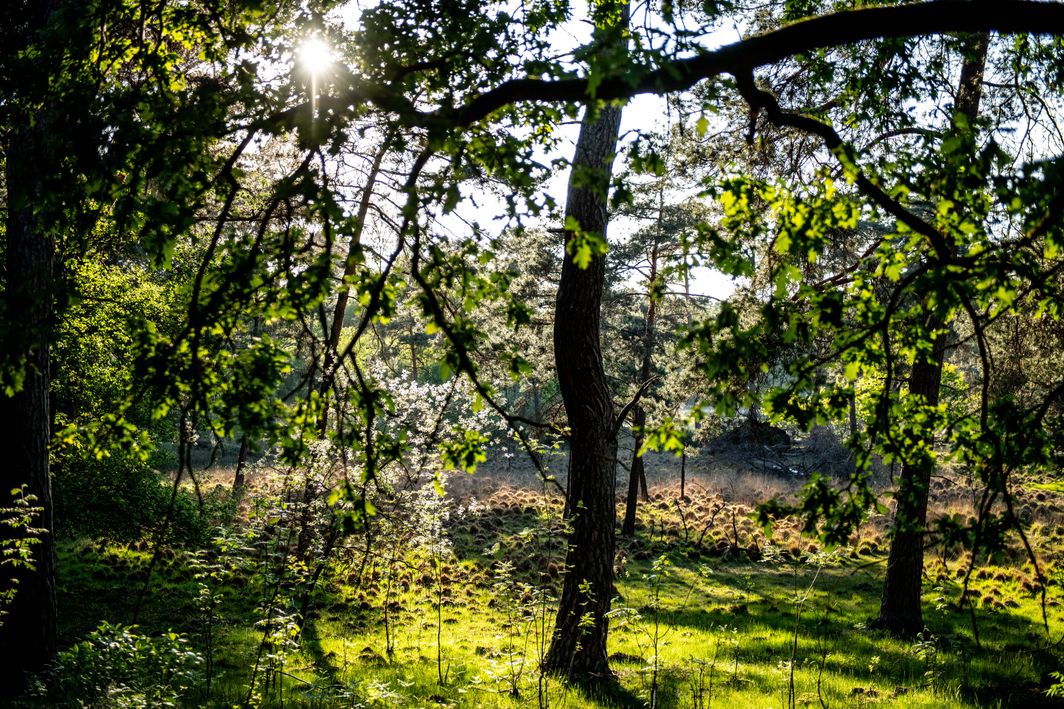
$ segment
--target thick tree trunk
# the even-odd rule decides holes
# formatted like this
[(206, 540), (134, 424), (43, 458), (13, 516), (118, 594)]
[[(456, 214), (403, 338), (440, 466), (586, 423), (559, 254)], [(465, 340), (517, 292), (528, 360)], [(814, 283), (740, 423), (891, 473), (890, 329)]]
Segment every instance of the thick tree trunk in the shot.
[[(930, 482), (933, 471), (933, 461), (927, 457), (914, 461), (906, 461), (903, 465), (896, 495), (896, 508), (880, 613), (873, 625), (898, 636), (911, 637), (923, 630), (921, 595), (922, 589), (924, 542)], [(971, 123), (978, 117), (982, 83), (989, 41), (989, 35), (972, 36), (962, 67), (955, 110)], [(939, 403), (942, 371), (945, 360), (945, 336), (935, 339), (932, 354), (915, 360), (909, 382), (909, 393), (923, 398), (930, 407)], [(939, 317), (931, 316), (927, 321), (929, 330), (940, 330), (944, 324)]]
[[(9, 133), (5, 143), (7, 202), (4, 302), (4, 378), (23, 377), (14, 394), (0, 396), (0, 410), (4, 424), (0, 429), (0, 447), (6, 459), (0, 469), (0, 493), (3, 506), (9, 506), (8, 491), (25, 485), (26, 492), (36, 497), (35, 505), (43, 509), (33, 526), (41, 530), (32, 548), (32, 568), (0, 567), (5, 589), (15, 585), (16, 595), (0, 620), (0, 646), (5, 652), (0, 667), (0, 698), (15, 696), (23, 689), (25, 672), (40, 670), (55, 654), (56, 612), (52, 510), (48, 451), (51, 428), (49, 399), (51, 307), (55, 245), (39, 222), (34, 208), (44, 140), (44, 120), (38, 125)], [(0, 529), (5, 541), (27, 537), (26, 529)]]
[[(557, 374), (570, 428), (570, 461), (568, 505), (572, 527), (566, 559), (567, 572), (562, 591), (554, 635), (544, 662), (544, 670), (582, 681), (596, 681), (610, 676), (607, 652), (608, 617), (614, 580), (615, 520), (615, 461), (617, 449), (612, 401), (605, 377), (600, 346), (600, 309), (604, 283), (605, 257), (595, 256), (583, 270), (569, 258), (564, 259), (556, 306), (554, 340)], [(576, 150), (566, 203), (566, 221), (572, 216), (584, 231), (606, 236), (608, 182), (619, 132), (621, 107), (610, 105), (597, 112), (586, 108)], [(575, 234), (566, 232), (567, 244)]]

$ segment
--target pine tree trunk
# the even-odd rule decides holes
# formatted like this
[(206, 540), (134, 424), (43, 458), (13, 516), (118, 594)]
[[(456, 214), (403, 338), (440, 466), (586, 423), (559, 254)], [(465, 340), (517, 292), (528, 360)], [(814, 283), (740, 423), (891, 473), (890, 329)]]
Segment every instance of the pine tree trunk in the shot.
[[(613, 591), (615, 536), (615, 462), (617, 449), (613, 406), (603, 367), (600, 343), (600, 311), (605, 275), (605, 257), (595, 256), (585, 270), (578, 267), (571, 258), (564, 259), (556, 306), (554, 330), (554, 346), (558, 380), (570, 428), (570, 462), (568, 504), (572, 528), (566, 558), (567, 571), (562, 590), (554, 635), (544, 662), (544, 670), (578, 680), (595, 682), (610, 676), (607, 653), (608, 615)], [(584, 231), (606, 236), (608, 179), (587, 182), (593, 170), (606, 177), (610, 174), (619, 132), (621, 107), (610, 105), (596, 112), (585, 109), (567, 196), (566, 221), (572, 216)], [(575, 236), (567, 231), (567, 243)]]
[(645, 424), (645, 411), (642, 406), (637, 405), (633, 410), (632, 419), (632, 424), (635, 431), (633, 443), (633, 453), (631, 463), (624, 518), (621, 529), (621, 535), (630, 537), (635, 535), (636, 517), (641, 478), (645, 478), (643, 458), (638, 454), (643, 442), (643, 436), (639, 431)]
[[(6, 660), (0, 663), (0, 698), (17, 695), (24, 686), (25, 672), (39, 670), (54, 656), (56, 639), (56, 609), (52, 509), (49, 463), (51, 420), (49, 401), (50, 373), (51, 298), (56, 245), (40, 226), (34, 209), (46, 121), (13, 132), (5, 137), (7, 204), (4, 300), (4, 375), (8, 382), (17, 373), (24, 378), (13, 395), (0, 395), (0, 410), (4, 424), (0, 429), (0, 447), (6, 459), (0, 469), (0, 505), (9, 507), (8, 491), (25, 485), (26, 492), (37, 497), (34, 505), (43, 509), (33, 524), (44, 532), (34, 535), (39, 541), (31, 547), (33, 569), (2, 566), (2, 582), (5, 589), (17, 583), (15, 597), (0, 620), (0, 648), (5, 649)], [(4, 541), (26, 537), (26, 530), (0, 528)]]
[[(924, 542), (930, 482), (933, 471), (933, 459), (923, 458), (903, 463), (896, 498), (896, 509), (880, 611), (873, 625), (898, 636), (911, 637), (923, 630), (921, 595), (923, 572)], [(955, 110), (971, 123), (978, 117), (989, 39), (987, 34), (972, 36), (962, 67)], [(909, 394), (922, 397), (929, 406), (938, 406), (943, 366), (945, 361), (945, 336), (940, 336), (935, 339), (931, 355), (918, 358), (914, 363), (909, 382)], [(944, 324), (940, 318), (933, 315), (926, 320), (929, 331), (940, 330)]]
[[(642, 430), (646, 423), (646, 413), (642, 405), (638, 405), (634, 407), (632, 423), (634, 433), (633, 450), (625, 512), (621, 534), (627, 536), (634, 536), (639, 492), (641, 486), (646, 500), (646, 483), (644, 462), (640, 452), (644, 438)], [(651, 294), (644, 326), (643, 353), (640, 369), (639, 382), (640, 387), (649, 380), (653, 370), (653, 353), (656, 331), (656, 301)], [(657, 277), (658, 259), (658, 246), (656, 242), (651, 249), (649, 282), (651, 289)]]

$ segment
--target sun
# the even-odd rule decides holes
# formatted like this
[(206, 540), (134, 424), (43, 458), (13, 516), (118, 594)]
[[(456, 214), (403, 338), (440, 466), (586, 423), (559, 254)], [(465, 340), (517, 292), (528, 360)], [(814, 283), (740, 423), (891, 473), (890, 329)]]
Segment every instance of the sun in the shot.
[(314, 36), (306, 39), (301, 43), (296, 53), (297, 65), (304, 71), (313, 76), (318, 76), (326, 72), (333, 65), (333, 50), (326, 42), (319, 37)]

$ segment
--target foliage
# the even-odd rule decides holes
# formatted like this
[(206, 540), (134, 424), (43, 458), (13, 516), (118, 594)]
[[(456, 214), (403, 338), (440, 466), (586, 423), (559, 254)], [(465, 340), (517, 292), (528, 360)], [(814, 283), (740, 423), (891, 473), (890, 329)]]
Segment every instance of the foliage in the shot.
[[(340, 3), (206, 2), (17, 3), (0, 18), (0, 132), (3, 136), (5, 235), (0, 388), (13, 406), (39, 352), (38, 379), (54, 370), (55, 421), (40, 414), (42, 438), (53, 434), (57, 531), (133, 540), (166, 523), (156, 542), (202, 543), (227, 506), (181, 487), (197, 434), (266, 444), (274, 477), (244, 501), (249, 563), (236, 573), (253, 591), (257, 645), (244, 702), (281, 700), (315, 603), (344, 585), (382, 613), (385, 655), (397, 656), (416, 575), (428, 572), (436, 616), (436, 683), (444, 687), (462, 676), (444, 673), (445, 570), (455, 563), (443, 493), (448, 470), (483, 471), (507, 426), (544, 474), (537, 441), (561, 442), (582, 401), (561, 411), (547, 337), (558, 262), (633, 261), (646, 242), (664, 251), (662, 271), (636, 289), (617, 283), (610, 295), (659, 305), (668, 330), (646, 353), (665, 378), (645, 399), (654, 424), (644, 446), (684, 454), (720, 418), (761, 412), (801, 430), (841, 422), (852, 412), (853, 477), (843, 482), (813, 474), (804, 493), (763, 508), (764, 522), (800, 513), (804, 530), (843, 545), (880, 503), (873, 481), (877, 463), (956, 465), (983, 486), (973, 509), (937, 525), (946, 542), (969, 545), (971, 563), (1007, 547), (1006, 533), (1028, 530), (1015, 496), (1018, 473), (1055, 471), (1064, 438), (1059, 359), (1062, 270), (1059, 35), (994, 34), (986, 91), (994, 113), (972, 120), (955, 111), (953, 68), (967, 51), (953, 30), (993, 30), (998, 22), (942, 4), (795, 2), (643, 5), (629, 24), (619, 3), (594, 2), (587, 9), (591, 36), (569, 37), (583, 10), (563, 0), (525, 3), (383, 0), (348, 15)], [(591, 119), (638, 93), (674, 94), (681, 114), (675, 135), (641, 135), (627, 148), (626, 180), (577, 169), (571, 183), (638, 214), (645, 191), (657, 186), (657, 218), (623, 247), (558, 216), (548, 179), (568, 161), (553, 158), (579, 105)], [(605, 354), (613, 379), (603, 401), (632, 399), (633, 323), (644, 306), (610, 304)], [(668, 303), (668, 290), (700, 265), (733, 277), (738, 292), (712, 308)], [(901, 392), (915, 365), (945, 342), (952, 353), (942, 402)], [(1013, 3), (1007, 27), (1059, 33), (1060, 7), (1052, 3)], [(213, 659), (222, 572), (204, 564), (197, 597)], [(499, 587), (519, 629), (532, 627), (523, 597), (532, 594), (542, 619), (549, 593), (513, 585), (500, 572)], [(47, 287), (25, 299), (19, 283), (18, 234), (35, 247)], [(309, 36), (333, 42), (333, 64), (316, 74), (301, 65), (297, 45)], [(142, 459), (162, 443), (177, 446), (179, 467), (173, 488)], [(34, 494), (47, 509), (47, 465), (37, 489), (25, 489), (5, 525), (27, 528)], [(126, 656), (167, 652), (116, 626)], [(526, 653), (509, 644), (508, 691), (518, 695)], [(712, 30), (735, 26), (751, 39), (711, 51)], [(28, 564), (28, 546), (4, 547), (4, 565)], [(923, 644), (920, 655), (938, 680), (939, 647)], [(788, 668), (793, 703), (799, 642), (793, 637)], [(396, 688), (365, 684), (366, 694), (391, 698)], [(40, 305), (41, 318), (26, 319), (23, 300)], [(1047, 582), (1023, 536), (1044, 596)], [(658, 702), (659, 657), (655, 647), (653, 703)], [(1012, 337), (1037, 322), (1039, 338)], [(549, 229), (570, 231), (566, 249)]]
[[(174, 483), (148, 465), (139, 455), (119, 452), (100, 458), (82, 456), (74, 452), (62, 456), (57, 463), (53, 483), (53, 497), (57, 522), (56, 533), (72, 537), (103, 537), (121, 541), (136, 541), (153, 533), (166, 515)], [(210, 529), (224, 518), (231, 508), (228, 493), (220, 489), (213, 490), (200, 504), (192, 490), (183, 487), (177, 491), (166, 539), (177, 544), (199, 545), (208, 539)]]
[[(637, 610), (643, 620), (613, 624), (609, 648), (621, 688), (637, 696), (647, 691), (657, 654), (659, 706), (694, 707), (700, 659), (703, 663), (702, 701), (725, 706), (763, 706), (766, 696), (786, 705), (792, 668), (796, 702), (816, 702), (817, 677), (827, 704), (845, 706), (876, 699), (929, 707), (968, 707), (1033, 698), (1045, 688), (1040, 675), (1059, 666), (1058, 654), (1039, 640), (1037, 600), (1022, 584), (1031, 578), (1017, 567), (1005, 567), (973, 582), (975, 592), (1006, 603), (979, 608), (980, 647), (974, 643), (968, 610), (946, 602), (927, 618), (935, 639), (916, 645), (867, 630), (865, 623), (877, 605), (876, 577), (867, 572), (868, 563), (883, 556), (841, 547), (829, 553), (815, 551), (796, 535), (796, 520), (778, 524), (779, 555), (761, 562), (725, 560), (712, 540), (694, 557), (675, 512), (666, 512), (652, 536), (646, 523), (631, 548), (651, 552), (628, 560), (617, 589), (626, 607)], [(452, 541), (441, 567), (445, 685), (439, 685), (436, 655), (436, 597), (431, 539), (401, 555), (390, 581), (386, 574), (356, 576), (360, 559), (331, 566), (297, 643), (285, 647), (283, 670), (269, 692), (261, 694), (265, 705), (293, 704), (423, 706), (434, 697), (458, 706), (520, 707), (538, 703), (539, 623), (553, 616), (547, 583), (534, 583), (542, 563), (524, 564), (540, 554), (537, 536), (549, 533), (526, 509), (535, 505), (543, 515), (557, 515), (561, 505), (530, 490), (484, 493), (472, 512), (454, 508), (441, 529)], [(264, 618), (256, 602), (269, 587), (260, 576), (267, 560), (253, 541), (230, 535), (205, 557), (225, 570), (220, 580), (191, 578), (183, 560), (160, 573), (148, 605), (153, 625), (139, 631), (154, 636), (177, 616), (190, 644), (205, 655), (200, 583), (214, 584), (214, 679), (208, 695), (202, 676), (183, 701), (204, 706), (228, 706), (245, 702), (251, 668), (261, 637), (251, 624)], [(80, 570), (93, 556), (70, 544), (63, 546), (61, 588), (67, 609), (93, 614), (85, 604), (103, 602), (104, 613), (121, 609), (125, 585), (103, 582)], [(552, 679), (545, 692), (547, 706), (601, 707), (613, 705)], [(941, 582), (947, 596), (958, 589), (964, 555), (948, 558)], [(300, 588), (292, 584), (275, 617), (274, 630), (284, 632)], [(389, 631), (385, 631), (384, 584), (392, 583)], [(709, 535), (730, 535), (729, 521), (720, 515)], [(796, 604), (803, 601), (801, 628), (795, 645)], [(1049, 608), (1054, 628), (1061, 622), (1059, 606)], [(822, 635), (830, 645), (825, 662), (817, 638)], [(387, 658), (385, 632), (391, 633), (394, 653)], [(564, 545), (558, 529), (550, 537)]]
[(28, 494), (24, 486), (10, 491), (11, 501), (8, 506), (0, 507), (0, 569), (4, 570), (5, 582), (0, 588), (0, 623), (2, 625), (7, 606), (18, 591), (18, 580), (14, 571), (21, 567), (32, 570), (34, 566), (33, 548), (40, 543), (39, 536), (47, 531), (36, 526), (42, 512), (42, 508), (34, 505), (36, 498)]
[(186, 635), (168, 631), (152, 638), (142, 634), (136, 626), (114, 625), (104, 621), (84, 640), (58, 654), (53, 669), (42, 678), (41, 698), (55, 706), (141, 707), (176, 707), (184, 694), (201, 680), (202, 655), (190, 648)]

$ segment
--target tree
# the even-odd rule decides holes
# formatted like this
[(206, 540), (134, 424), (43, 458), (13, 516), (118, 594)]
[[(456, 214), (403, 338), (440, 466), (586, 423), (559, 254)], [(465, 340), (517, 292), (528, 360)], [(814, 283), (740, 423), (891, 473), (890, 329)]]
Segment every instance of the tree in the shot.
[[(630, 464), (630, 473), (626, 501), (624, 518), (620, 534), (629, 536), (634, 535), (639, 492), (641, 485), (645, 495), (646, 481), (642, 452), (643, 428), (646, 424), (646, 412), (643, 403), (638, 403), (633, 407), (632, 418), (632, 426), (634, 431), (633, 452)], [(653, 370), (653, 354), (656, 341), (657, 295), (654, 291), (657, 285), (660, 254), (658, 245), (656, 241), (651, 246), (648, 280), (649, 284), (649, 293), (642, 340), (642, 353), (639, 370), (638, 382), (640, 387), (646, 387), (651, 380), (651, 374)]]
[[(10, 651), (0, 677), (0, 693), (17, 695), (27, 670), (39, 669), (54, 653), (56, 625), (52, 505), (50, 491), (49, 448), (53, 424), (49, 398), (53, 346), (58, 323), (69, 300), (69, 265), (82, 258), (118, 257), (133, 230), (142, 259), (164, 262), (176, 234), (189, 227), (193, 211), (209, 185), (216, 158), (206, 149), (225, 134), (217, 111), (223, 100), (218, 85), (201, 77), (189, 80), (182, 75), (190, 53), (217, 61), (242, 40), (231, 43), (230, 29), (205, 7), (202, 13), (168, 5), (143, 16), (141, 7), (84, 7), (48, 0), (27, 0), (5, 5), (0, 21), (3, 49), (0, 58), (0, 146), (4, 160), (3, 340), (0, 407), (10, 423), (4, 430), (10, 465), (4, 465), (0, 488), (26, 487), (42, 510), (37, 526), (44, 531), (34, 551), (31, 568), (21, 567), (14, 573), (17, 589), (10, 613), (0, 625), (0, 646)], [(234, 22), (246, 28), (246, 16), (235, 6)], [(248, 68), (230, 67), (227, 77), (248, 72)]]
[[(9, 456), (0, 485), (7, 491), (25, 484), (41, 510), (35, 525), (45, 531), (33, 552), (32, 566), (14, 568), (11, 575), (17, 591), (0, 628), (0, 645), (19, 651), (11, 654), (0, 672), (0, 691), (19, 693), (25, 670), (39, 668), (53, 656), (56, 648), (56, 619), (52, 506), (48, 447), (51, 435), (51, 419), (49, 403), (50, 365), (51, 292), (55, 271), (55, 242), (47, 224), (33, 207), (36, 196), (50, 188), (38, 170), (50, 146), (52, 121), (43, 116), (8, 134), (3, 148), (7, 199), (4, 300), (6, 392), (0, 400), (0, 406), (5, 422), (2, 441)], [(47, 17), (42, 3), (36, 3), (27, 15), (27, 32), (40, 32)], [(22, 534), (25, 530), (5, 528), (4, 533)]]
[[(933, 443), (935, 429), (946, 429), (947, 455), (964, 463), (985, 485), (970, 531), (974, 554), (999, 544), (1003, 525), (1024, 536), (1023, 523), (1015, 516), (1008, 481), (1014, 471), (1048, 466), (1045, 438), (1054, 436), (1045, 417), (1057, 406), (1055, 393), (1009, 418), (1003, 413), (1013, 406), (1010, 397), (995, 395), (994, 345), (986, 333), (1019, 299), (1041, 303), (1055, 291), (1053, 272), (1031, 267), (1032, 249), (1045, 238), (1055, 259), (1060, 208), (1018, 196), (1055, 182), (1060, 156), (1048, 154), (1033, 175), (1027, 168), (1014, 169), (1014, 158), (995, 140), (978, 147), (972, 133), (986, 58), (985, 35), (968, 48), (953, 121), (924, 135), (908, 158), (894, 163), (863, 154), (822, 118), (782, 108), (779, 99), (747, 78), (738, 84), (743, 96), (775, 125), (820, 137), (862, 195), (897, 221), (894, 232), (878, 237), (852, 265), (822, 281), (804, 284), (792, 262), (772, 270), (776, 292), (761, 308), (765, 324), (785, 328), (791, 341), (810, 342), (816, 333), (834, 333), (826, 355), (789, 367), (790, 381), (772, 396), (773, 408), (803, 423), (838, 417), (847, 398), (845, 387), (826, 386), (818, 370), (833, 361), (844, 361), (848, 380), (881, 365), (886, 371), (884, 392), (880, 392), (863, 460), (876, 450), (904, 462), (895, 536), (880, 622), (898, 634), (913, 634), (921, 629), (919, 598), (928, 485), (935, 458)], [(791, 189), (742, 178), (727, 193), (739, 230), (772, 237), (779, 252), (807, 260), (819, 260), (824, 248), (809, 241), (857, 224), (854, 219), (836, 219), (850, 210), (838, 196), (825, 200), (813, 190)], [(938, 403), (946, 330), (957, 317), (966, 318), (977, 352), (978, 410), (943, 410)], [(819, 530), (840, 540), (871, 499), (858, 477), (840, 492), (818, 478), (806, 493), (807, 531)], [(997, 295), (982, 293), (1005, 262), (1024, 275), (1023, 287), (1003, 286)], [(750, 330), (738, 327), (728, 346), (741, 343), (743, 357), (758, 351)], [(750, 202), (761, 198), (781, 220), (750, 218)], [(909, 369), (909, 396), (898, 397), (892, 383)], [(826, 203), (835, 202), (837, 213), (813, 227)], [(874, 184), (860, 158), (880, 168)], [(822, 289), (827, 284), (844, 284), (843, 296)], [(1038, 421), (1039, 431), (1022, 431), (1024, 421)], [(792, 229), (794, 220), (806, 225), (797, 235)]]
[[(921, 594), (923, 575), (923, 557), (927, 525), (927, 510), (934, 457), (920, 451), (932, 451), (934, 446), (934, 431), (925, 445), (916, 448), (916, 458), (904, 458), (896, 495), (897, 502), (880, 611), (874, 625), (897, 635), (912, 637), (923, 630)], [(930, 307), (926, 319), (926, 331), (934, 333), (930, 351), (922, 351), (913, 363), (908, 385), (908, 395), (921, 398), (929, 409), (937, 408), (939, 402), (947, 340), (946, 324), (940, 313)], [(973, 131), (977, 122), (990, 38), (985, 33), (969, 39), (966, 45), (954, 110), (954, 130)]]
[[(566, 556), (567, 573), (563, 587), (554, 635), (544, 668), (575, 678), (601, 678), (609, 675), (606, 642), (612, 591), (615, 541), (615, 473), (617, 446), (615, 420), (611, 393), (606, 382), (599, 340), (600, 311), (606, 256), (600, 252), (582, 266), (575, 263), (581, 238), (605, 239), (608, 217), (605, 185), (601, 175), (609, 175), (620, 125), (621, 109), (616, 106), (586, 109), (576, 150), (566, 207), (568, 256), (563, 264), (554, 323), (554, 350), (559, 384), (566, 410), (569, 431), (570, 461), (568, 494), (572, 528)], [(592, 185), (580, 184), (593, 172), (602, 172)]]
[[(612, 251), (618, 272), (633, 271), (639, 274), (641, 291), (634, 296), (646, 302), (640, 308), (642, 316), (632, 356), (635, 360), (633, 404), (631, 408), (633, 446), (621, 534), (627, 536), (635, 534), (636, 514), (640, 493), (646, 500), (647, 486), (642, 453), (648, 409), (662, 408), (663, 396), (670, 380), (682, 377), (681, 370), (694, 371), (689, 362), (674, 359), (668, 368), (661, 367), (655, 357), (656, 351), (675, 344), (675, 334), (680, 328), (677, 309), (670, 306), (684, 298), (685, 314), (691, 317), (698, 308), (684, 292), (671, 292), (669, 286), (677, 280), (677, 270), (683, 270), (682, 245), (706, 215), (694, 204), (666, 205), (666, 188), (676, 183), (676, 177), (662, 177), (636, 194), (650, 201), (645, 203), (638, 201), (633, 205), (636, 216), (644, 210), (647, 223), (633, 232), (625, 243), (617, 245)], [(681, 392), (669, 392), (680, 399), (667, 403), (684, 405), (690, 399), (694, 388)]]
[[(610, 676), (607, 645), (609, 614), (614, 588), (614, 578), (617, 429), (611, 394), (603, 366), (600, 339), (601, 304), (605, 278), (609, 190), (623, 109), (618, 105), (586, 106), (572, 164), (565, 209), (566, 251), (558, 292), (554, 324), (554, 353), (560, 390), (565, 404), (569, 430), (570, 462), (567, 505), (572, 519), (566, 558), (567, 571), (562, 590), (554, 633), (543, 668), (576, 679), (600, 681)], [(625, 2), (603, 2), (594, 8), (597, 52), (606, 57), (626, 50), (629, 5)]]
[[(590, 385), (570, 369), (561, 378), (576, 451), (571, 582), (564, 592), (548, 668), (576, 675), (604, 675), (613, 537), (613, 473), (616, 422), (608, 393), (595, 366), (608, 156), (615, 150), (618, 108), (611, 104), (640, 93), (675, 93), (712, 79), (708, 98), (732, 86), (731, 78), (749, 104), (780, 124), (822, 139), (842, 165), (857, 193), (938, 250), (940, 233), (872, 181), (849, 155), (843, 139), (817, 118), (785, 112), (771, 96), (759, 91), (752, 72), (800, 56), (881, 38), (928, 36), (948, 32), (1064, 33), (1064, 9), (1053, 3), (1011, 2), (1008, 13), (971, 13), (971, 4), (952, 1), (829, 12), (716, 50), (703, 50), (689, 33), (679, 32), (663, 48), (641, 37), (637, 51), (628, 52), (620, 4), (605, 3), (591, 50), (573, 62), (551, 60), (546, 35), (566, 18), (567, 5), (546, 3), (513, 14), (500, 7), (490, 14), (479, 3), (385, 2), (362, 13), (360, 30), (351, 36), (353, 70), (342, 70), (311, 93), (292, 77), (258, 77), (261, 66), (284, 66), (296, 32), (321, 31), (320, 15), (296, 16), (285, 6), (263, 15), (260, 4), (166, 3), (152, 6), (25, 0), (4, 7), (0, 55), (0, 127), (4, 130), (4, 411), (18, 424), (5, 434), (11, 460), (0, 483), (10, 488), (25, 483), (44, 509), (41, 526), (51, 529), (48, 474), (50, 346), (65, 306), (64, 263), (69, 258), (113, 258), (116, 242), (130, 246), (141, 260), (164, 269), (177, 242), (197, 242), (202, 250), (185, 294), (185, 320), (175, 333), (140, 332), (143, 356), (138, 394), (152, 397), (155, 416), (175, 414), (184, 422), (219, 411), (219, 429), (267, 430), (297, 459), (321, 412), (321, 379), (303, 383), (300, 396), (277, 400), (278, 386), (292, 361), (268, 329), (236, 350), (231, 335), (259, 319), (268, 325), (298, 321), (303, 327), (334, 291), (337, 244), (361, 228), (326, 168), (370, 116), (403, 128), (396, 147), (402, 152), (401, 199), (380, 218), (393, 224), (394, 252), (375, 255), (374, 268), (361, 269), (357, 299), (362, 308), (355, 341), (374, 321), (391, 314), (404, 265), (424, 315), (446, 340), (445, 365), (477, 379), (471, 352), (482, 338), (462, 310), (445, 307), (440, 293), (457, 279), (473, 300), (489, 288), (433, 242), (432, 219), (453, 211), (468, 175), (491, 173), (532, 205), (539, 172), (530, 146), (545, 137), (564, 113), (556, 106), (589, 105), (581, 143), (590, 169), (574, 174), (566, 226), (569, 257), (560, 294), (557, 348), (564, 358), (592, 367)], [(1004, 243), (983, 235), (984, 256), (963, 263), (964, 281), (941, 258), (920, 269), (920, 275), (947, 275), (984, 316), (972, 318), (977, 329), (995, 306), (996, 289), (974, 292), (981, 277), (1006, 287), (1006, 293), (1049, 301), (1054, 295), (1031, 275), (1040, 275), (1023, 262), (1025, 292), (1011, 291), (992, 259), (1059, 242), (1059, 163), (1024, 172), (995, 193), (1026, 230), (1022, 238)], [(55, 603), (50, 592), (54, 578), (49, 543), (42, 544), (34, 572), (22, 575), (12, 619), (0, 627), (0, 647), (20, 649), (16, 662), (5, 664), (4, 691), (16, 691), (21, 671), (36, 667), (53, 652)], [(363, 474), (371, 480), (380, 456), (394, 456), (399, 442), (380, 434), (386, 396), (362, 373), (352, 346), (339, 355), (357, 383), (343, 424), (329, 425), (339, 441), (362, 456)], [(294, 148), (295, 160), (251, 185), (247, 157), (257, 139), (279, 137)], [(1025, 462), (1038, 462), (1038, 434), (1056, 393), (1025, 414), (1032, 439), (1020, 441)], [(1019, 436), (986, 402), (963, 450), (977, 451), (976, 437), (999, 424), (1002, 435)], [(985, 506), (1002, 494), (1003, 446), (983, 469), (992, 488)], [(830, 211), (855, 197), (823, 193), (812, 199), (824, 220), (846, 221)], [(788, 225), (795, 256), (823, 235)], [(838, 303), (821, 293), (810, 308), (828, 319)], [(338, 319), (322, 309), (325, 328), (306, 327), (317, 338)], [(493, 406), (503, 407), (482, 383), (478, 391)], [(855, 317), (874, 331), (885, 319)], [(591, 634), (585, 638), (579, 619), (589, 612)], [(1051, 65), (1052, 47), (1033, 59)]]

